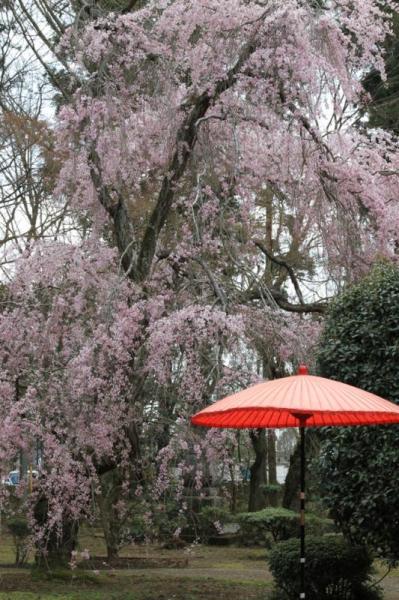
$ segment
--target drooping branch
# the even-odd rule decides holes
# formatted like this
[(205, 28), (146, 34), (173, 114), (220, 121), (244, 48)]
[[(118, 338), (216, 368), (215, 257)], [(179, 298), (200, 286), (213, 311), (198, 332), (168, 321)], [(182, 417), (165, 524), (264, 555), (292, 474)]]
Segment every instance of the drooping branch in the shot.
[(227, 300), (225, 292), (219, 284), (209, 268), (201, 258), (197, 257), (193, 259), (202, 267), (206, 274), (211, 284), (213, 290), (218, 302), (222, 305), (223, 309), (226, 310)]
[(180, 108), (187, 113), (176, 134), (175, 149), (163, 179), (156, 203), (151, 213), (138, 251), (139, 242), (135, 243), (133, 235), (133, 225), (124, 201), (122, 197), (115, 198), (104, 184), (101, 171), (101, 162), (96, 152), (93, 148), (90, 155), (93, 166), (91, 170), (91, 177), (101, 203), (112, 218), (117, 246), (121, 254), (123, 267), (131, 279), (138, 282), (144, 281), (149, 274), (156, 249), (156, 243), (168, 216), (174, 199), (177, 186), (184, 174), (197, 139), (198, 131), (198, 125), (203, 121), (208, 110), (217, 100), (223, 92), (232, 87), (240, 70), (256, 48), (254, 41), (256, 31), (249, 41), (243, 45), (239, 56), (233, 65), (223, 78), (217, 81), (211, 92), (207, 90), (195, 97), (184, 101)]
[(304, 129), (308, 132), (312, 139), (315, 144), (320, 148), (323, 153), (331, 159), (334, 160), (334, 156), (327, 144), (323, 141), (318, 131), (313, 128), (309, 120), (305, 115), (300, 112), (294, 102), (288, 101), (281, 82), (280, 81), (279, 94), (280, 100), (283, 106), (286, 106), (293, 116), (300, 122)]

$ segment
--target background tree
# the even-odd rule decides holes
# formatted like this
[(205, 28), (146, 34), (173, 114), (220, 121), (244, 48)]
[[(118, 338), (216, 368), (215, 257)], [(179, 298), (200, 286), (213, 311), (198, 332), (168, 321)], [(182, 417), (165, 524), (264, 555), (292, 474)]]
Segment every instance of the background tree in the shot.
[[(399, 439), (398, 429), (393, 426), (359, 427), (330, 429), (322, 438), (320, 466), (322, 495), (333, 517), (350, 540), (364, 542), (372, 547), (376, 553), (393, 562), (399, 559), (398, 533), (399, 511), (397, 496), (399, 458), (397, 450)], [(318, 360), (320, 374), (335, 379), (360, 387), (395, 402), (399, 402), (399, 387), (397, 375), (397, 363), (399, 356), (398, 329), (399, 311), (399, 271), (396, 266), (382, 263), (358, 284), (345, 291), (331, 306), (321, 338)]]
[(0, 117), (0, 146), (1, 150), (0, 169), (0, 228), (1, 232), (0, 247), (0, 260), (3, 277), (8, 278), (12, 277), (13, 266), (17, 258), (29, 250), (36, 241), (60, 239), (75, 241), (84, 235), (84, 223), (79, 221), (76, 214), (72, 214), (65, 197), (55, 198), (53, 192), (59, 164), (54, 155), (54, 135), (46, 122), (26, 112), (21, 107), (18, 112), (3, 111)]
[(399, 101), (398, 97), (399, 87), (399, 15), (394, 13), (392, 23), (392, 31), (387, 37), (384, 45), (386, 50), (385, 61), (385, 78), (376, 70), (370, 71), (365, 78), (363, 83), (365, 88), (370, 95), (368, 102), (364, 105), (369, 119), (369, 126), (372, 128), (380, 128), (391, 131), (397, 136), (399, 133)]
[[(2, 3), (0, 10), (0, 59), (2, 64), (0, 95), (0, 265), (3, 279), (12, 278), (15, 260), (29, 250), (36, 240), (47, 240), (62, 239), (76, 242), (85, 230), (84, 224), (69, 209), (66, 196), (55, 197), (53, 193), (60, 163), (54, 149), (54, 132), (51, 122), (53, 111), (51, 100), (54, 89), (43, 74), (44, 54), (40, 61), (32, 49), (38, 38), (31, 26), (28, 33), (26, 28), (36, 12), (21, 19), (24, 13), (15, 13), (17, 6), (12, 3)], [(48, 32), (48, 27), (43, 27), (43, 35)], [(43, 51), (43, 40), (38, 45)]]

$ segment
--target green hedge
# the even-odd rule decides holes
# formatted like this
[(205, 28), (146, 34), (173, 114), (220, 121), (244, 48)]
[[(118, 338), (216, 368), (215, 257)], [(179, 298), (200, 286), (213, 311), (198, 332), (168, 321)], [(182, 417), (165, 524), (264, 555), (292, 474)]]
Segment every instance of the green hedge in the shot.
[[(306, 542), (306, 600), (376, 600), (382, 598), (378, 589), (369, 587), (372, 573), (372, 558), (368, 550), (361, 546), (351, 546), (342, 537), (330, 536), (308, 536)], [(271, 551), (268, 560), (270, 569), (274, 577), (279, 593), (275, 596), (287, 600), (298, 600), (300, 588), (300, 565), (299, 561), (300, 549), (299, 539), (291, 539), (276, 544)]]

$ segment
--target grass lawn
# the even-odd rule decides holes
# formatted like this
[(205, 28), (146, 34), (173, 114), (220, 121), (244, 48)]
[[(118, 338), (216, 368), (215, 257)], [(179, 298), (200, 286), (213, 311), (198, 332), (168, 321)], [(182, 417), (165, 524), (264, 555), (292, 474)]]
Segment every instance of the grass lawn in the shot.
[(38, 583), (25, 576), (16, 580), (15, 575), (0, 578), (0, 588), (7, 591), (0, 591), (0, 600), (131, 600), (202, 600), (230, 598), (233, 593), (235, 599), (265, 600), (265, 589), (258, 585), (252, 585), (247, 583), (239, 584), (227, 581), (217, 581), (180, 577), (164, 577), (153, 574), (121, 574), (117, 573), (111, 578), (103, 575), (99, 576), (97, 582), (89, 584), (83, 581), (62, 582), (52, 581)]
[[(129, 546), (120, 555), (130, 558), (129, 569), (112, 569), (103, 564), (100, 572), (94, 573), (94, 564), (83, 570), (66, 571), (51, 579), (31, 575), (30, 569), (16, 569), (9, 566), (13, 561), (12, 539), (3, 534), (0, 538), (0, 600), (223, 600), (268, 600), (273, 586), (272, 578), (267, 568), (265, 550), (253, 548), (195, 546), (189, 550), (165, 550), (153, 545), (145, 546)], [(97, 531), (87, 531), (81, 536), (80, 547), (89, 549), (91, 555), (104, 556), (104, 546), (102, 538)], [(399, 600), (399, 571), (395, 571), (384, 580), (385, 600)]]
[[(267, 569), (264, 550), (252, 549), (207, 547), (199, 545), (188, 550), (166, 550), (156, 546), (131, 546), (121, 551), (121, 556), (130, 557), (130, 569), (112, 569), (103, 564), (99, 573), (94, 573), (96, 565), (88, 563), (88, 568), (84, 571), (80, 569), (57, 574), (51, 579), (31, 575), (29, 568), (17, 569), (10, 567), (14, 560), (12, 541), (8, 535), (0, 535), (0, 600), (211, 600), (220, 600), (230, 598), (237, 600), (266, 600), (273, 583)], [(99, 532), (86, 530), (79, 540), (81, 549), (87, 548), (92, 556), (105, 556), (105, 549), (102, 537)]]

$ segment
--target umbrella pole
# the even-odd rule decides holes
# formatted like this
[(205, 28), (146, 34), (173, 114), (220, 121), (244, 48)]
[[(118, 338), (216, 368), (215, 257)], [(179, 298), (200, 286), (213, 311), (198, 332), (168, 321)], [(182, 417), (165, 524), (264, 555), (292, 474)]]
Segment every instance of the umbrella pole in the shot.
[(305, 591), (305, 427), (306, 419), (302, 418), (300, 420), (300, 454), (301, 458), (300, 477), (300, 593), (299, 597), (301, 600), (306, 598)]

